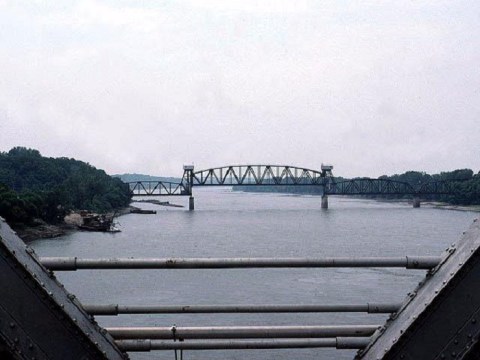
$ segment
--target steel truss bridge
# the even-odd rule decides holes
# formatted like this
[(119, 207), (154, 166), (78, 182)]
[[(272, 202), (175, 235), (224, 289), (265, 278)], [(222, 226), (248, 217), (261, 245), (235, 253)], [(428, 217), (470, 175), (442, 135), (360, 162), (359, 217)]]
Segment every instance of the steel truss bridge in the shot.
[(418, 196), (431, 195), (452, 194), (454, 191), (456, 181), (434, 181), (414, 186), (408, 183), (386, 179), (360, 178), (338, 182), (333, 181), (326, 186), (325, 190), (325, 194), (332, 195), (411, 195)]
[(228, 166), (208, 169), (194, 172), (193, 167), (187, 166), (184, 167), (184, 174), (180, 183), (174, 183), (159, 181), (147, 181), (129, 182), (131, 193), (136, 196), (145, 196), (160, 195), (171, 196), (178, 195), (182, 196), (187, 195), (192, 195), (192, 186), (277, 186), (286, 185), (321, 186), (325, 185), (327, 176), (331, 175), (327, 169), (320, 171), (290, 166), (266, 165), (240, 165), (236, 166)]
[(455, 188), (456, 181), (436, 181), (415, 185), (409, 183), (380, 178), (376, 179), (366, 178), (357, 178), (349, 180), (336, 181), (332, 174), (332, 166), (322, 165), (321, 171), (293, 166), (275, 165), (234, 165), (207, 169), (194, 172), (193, 166), (184, 166), (184, 173), (180, 183), (176, 183), (160, 181), (143, 181), (129, 182), (130, 190), (133, 196), (192, 196), (192, 188), (199, 186), (322, 186), (324, 195), (410, 195), (417, 197), (429, 195), (452, 194)]

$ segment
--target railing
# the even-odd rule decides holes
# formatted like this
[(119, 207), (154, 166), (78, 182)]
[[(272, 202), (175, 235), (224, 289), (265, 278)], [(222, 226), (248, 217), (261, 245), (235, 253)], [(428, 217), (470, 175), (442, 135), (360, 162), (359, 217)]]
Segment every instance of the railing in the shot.
[(350, 304), (318, 305), (292, 305), (286, 304), (264, 305), (130, 305), (108, 304), (98, 304), (94, 305), (84, 304), (83, 307), (90, 315), (108, 315), (131, 314), (196, 314), (219, 313), (327, 313), (334, 312), (365, 313), (372, 314), (396, 312), (400, 307), (401, 303), (368, 303), (354, 305)]
[(71, 257), (41, 257), (40, 262), (46, 267), (51, 270), (109, 269), (206, 269), (229, 268), (334, 268), (357, 267), (386, 267), (414, 269), (429, 269), (436, 266), (442, 258), (434, 256), (405, 256), (403, 257), (365, 257), (361, 258), (349, 257), (314, 258), (99, 258), (95, 259)]
[[(123, 360), (128, 358), (126, 352), (160, 350), (185, 350), (240, 349), (317, 348), (358, 349), (356, 358), (364, 360), (415, 359), (431, 360), (449, 358), (464, 360), (478, 359), (480, 351), (480, 327), (479, 314), (480, 292), (480, 221), (475, 221), (458, 242), (450, 245), (440, 257), (337, 258), (229, 259), (94, 259), (37, 257), (32, 249), (25, 245), (4, 221), (0, 219), (0, 358), (28, 358), (61, 360), (71, 358), (73, 353), (77, 358)], [(82, 304), (58, 282), (52, 271), (86, 269), (206, 269), (228, 267), (232, 268), (299, 267), (404, 267), (408, 269), (429, 269), (427, 275), (402, 303), (316, 304), (161, 305)], [(199, 313), (258, 313), (262, 312), (344, 312), (393, 313), (384, 324), (321, 325), (245, 326), (188, 326), (114, 327), (100, 328), (91, 315)]]
[[(168, 327), (110, 327), (104, 328), (122, 351), (183, 350), (311, 348), (364, 349), (381, 324), (364, 324), (362, 325), (300, 325), (278, 326), (228, 326)], [(442, 258), (433, 256), (404, 256), (402, 257), (367, 257), (361, 258), (349, 257), (313, 258), (112, 258), (40, 257), (38, 261), (50, 271), (73, 271), (87, 269), (219, 269), (232, 268), (339, 268), (380, 267), (430, 270), (441, 263)], [(301, 313), (344, 312), (376, 314), (381, 313), (396, 313), (401, 307), (401, 303), (367, 303), (363, 304), (264, 304), (258, 305), (246, 304), (202, 305), (157, 305), (83, 304), (84, 310), (91, 315), (148, 314), (255, 313)]]

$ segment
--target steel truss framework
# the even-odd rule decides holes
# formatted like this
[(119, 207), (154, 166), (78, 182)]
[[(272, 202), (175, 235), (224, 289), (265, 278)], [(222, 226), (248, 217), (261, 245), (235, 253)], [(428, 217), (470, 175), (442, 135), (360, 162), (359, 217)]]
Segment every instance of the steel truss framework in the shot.
[(458, 181), (436, 181), (420, 184), (419, 186), (415, 187), (408, 183), (386, 179), (359, 178), (350, 180), (338, 182), (333, 181), (325, 186), (325, 194), (332, 195), (412, 195), (416, 196), (431, 195), (452, 194), (455, 189), (455, 183)]
[(333, 182), (326, 187), (325, 193), (329, 195), (374, 195), (378, 194), (387, 195), (416, 194), (416, 190), (411, 185), (407, 183), (383, 179), (378, 179), (363, 178), (357, 179), (339, 182)]
[(163, 196), (186, 195), (190, 195), (186, 191), (182, 183), (178, 183), (159, 181), (138, 181), (136, 182), (129, 182), (130, 191), (133, 196)]
[(186, 170), (180, 183), (157, 181), (141, 181), (128, 183), (133, 196), (187, 196), (192, 195), (192, 187), (197, 186), (320, 186), (324, 188), (324, 194), (329, 195), (411, 195), (416, 196), (450, 194), (454, 193), (456, 181), (434, 181), (414, 186), (408, 183), (386, 179), (359, 178), (350, 180), (336, 182), (330, 171), (321, 171), (291, 166), (269, 165), (236, 165), (206, 169), (200, 171)]
[(265, 185), (269, 186), (276, 185), (324, 185), (328, 173), (319, 171), (291, 166), (265, 165), (240, 165), (238, 166), (229, 166), (209, 169), (196, 172), (193, 173), (193, 186), (218, 186), (233, 185), (254, 186)]

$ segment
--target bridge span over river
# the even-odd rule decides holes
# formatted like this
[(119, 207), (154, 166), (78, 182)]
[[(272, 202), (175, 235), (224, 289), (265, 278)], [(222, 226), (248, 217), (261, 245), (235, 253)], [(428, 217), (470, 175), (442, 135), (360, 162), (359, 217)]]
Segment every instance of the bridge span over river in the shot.
[(337, 180), (332, 173), (333, 165), (321, 165), (321, 170), (314, 170), (295, 166), (281, 165), (232, 165), (212, 168), (196, 171), (192, 165), (183, 166), (184, 172), (180, 183), (161, 181), (134, 181), (128, 183), (133, 196), (189, 196), (189, 209), (193, 211), (194, 207), (193, 187), (230, 186), (242, 186), (246, 187), (261, 186), (311, 186), (322, 187), (322, 197), (321, 208), (328, 209), (328, 195), (354, 196), (409, 195), (413, 198), (413, 207), (420, 207), (420, 198), (430, 195), (453, 194), (455, 187), (456, 181), (435, 181), (419, 184), (415, 184), (387, 179), (357, 178), (346, 180)]

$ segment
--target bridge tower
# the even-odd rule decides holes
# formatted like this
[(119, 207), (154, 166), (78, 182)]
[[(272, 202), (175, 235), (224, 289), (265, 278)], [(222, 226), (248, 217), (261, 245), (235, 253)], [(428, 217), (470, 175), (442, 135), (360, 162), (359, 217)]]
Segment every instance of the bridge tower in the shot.
[(189, 198), (189, 209), (190, 211), (194, 210), (194, 199), (192, 190), (193, 186), (193, 178), (194, 166), (192, 165), (183, 165), (184, 173), (182, 180), (182, 183), (184, 187), (185, 191), (186, 194), (190, 195)]
[(333, 176), (332, 172), (333, 168), (333, 165), (323, 164), (321, 166), (322, 175), (321, 176), (323, 179), (323, 192), (321, 202), (321, 208), (324, 209), (328, 209), (328, 196), (327, 194), (330, 186), (331, 180)]

